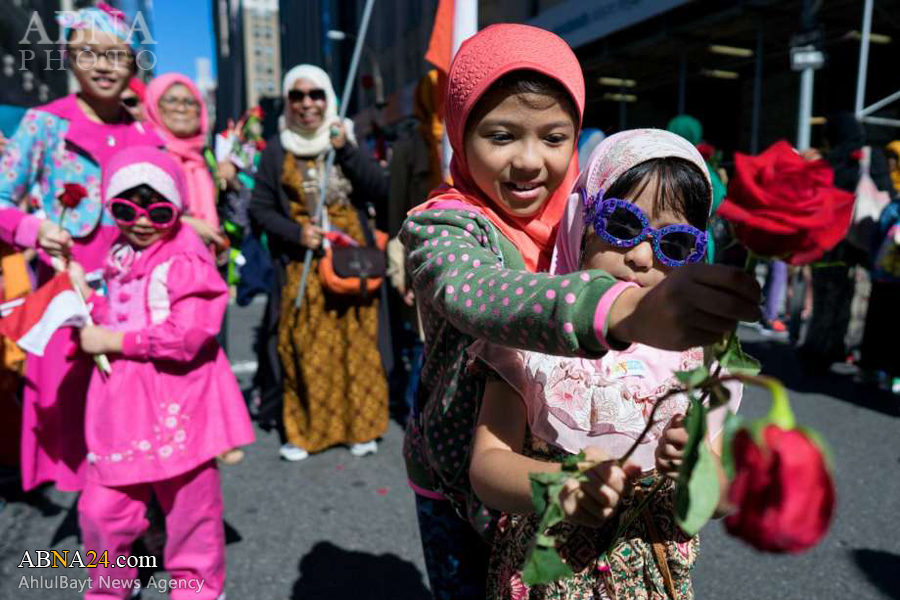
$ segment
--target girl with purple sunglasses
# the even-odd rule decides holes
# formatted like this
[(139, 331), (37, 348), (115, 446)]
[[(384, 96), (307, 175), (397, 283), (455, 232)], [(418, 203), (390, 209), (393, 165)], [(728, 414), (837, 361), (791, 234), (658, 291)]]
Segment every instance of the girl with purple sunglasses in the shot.
[[(625, 466), (615, 464), (644, 429), (655, 401), (677, 383), (674, 372), (698, 367), (703, 361), (702, 347), (676, 352), (635, 344), (610, 351), (600, 358), (562, 357), (505, 347), (481, 340), (469, 347), (473, 369), (486, 372), (487, 379), (473, 445), (469, 474), (474, 493), (489, 507), (503, 512), (492, 547), (487, 598), (510, 600), (537, 596), (549, 598), (693, 598), (689, 573), (697, 555), (699, 540), (685, 535), (675, 525), (673, 514), (674, 485), (688, 436), (682, 420), (689, 401), (685, 395), (666, 399), (657, 412), (656, 423)], [(608, 137), (594, 150), (571, 195), (559, 229), (551, 270), (562, 277), (587, 269), (601, 269), (615, 277), (622, 288), (650, 288), (684, 266), (704, 260), (706, 253), (706, 226), (712, 200), (710, 183), (704, 161), (693, 145), (673, 133), (645, 128)], [(583, 451), (591, 461), (605, 461), (591, 471), (589, 485), (571, 481), (561, 493), (567, 520), (557, 528), (558, 549), (575, 573), (574, 578), (529, 590), (518, 574), (539, 523), (532, 510), (529, 473), (558, 471), (564, 458)], [(621, 514), (661, 477), (665, 482), (662, 491), (616, 542), (606, 561), (600, 561)], [(720, 456), (724, 409), (711, 412), (708, 442), (715, 456)], [(730, 385), (730, 410), (737, 411), (742, 391), (740, 384)], [(719, 516), (727, 509), (724, 499), (719, 503)]]

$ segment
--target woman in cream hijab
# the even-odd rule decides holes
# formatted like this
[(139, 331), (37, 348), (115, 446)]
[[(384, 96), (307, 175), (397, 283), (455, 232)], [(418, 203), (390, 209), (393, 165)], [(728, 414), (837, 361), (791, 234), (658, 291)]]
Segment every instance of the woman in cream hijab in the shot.
[[(285, 110), (280, 119), (278, 138), (271, 140), (262, 156), (250, 208), (251, 217), (267, 234), (276, 267), (276, 285), (267, 310), (265, 339), (278, 342), (270, 345), (260, 366), (271, 373), (261, 377), (264, 404), (282, 383), (285, 443), (281, 449), (281, 457), (292, 462), (339, 444), (347, 444), (355, 455), (362, 456), (377, 451), (376, 439), (386, 430), (388, 415), (388, 390), (378, 346), (378, 297), (333, 294), (318, 280), (318, 258), (314, 258), (301, 309), (295, 308), (306, 248), (320, 249), (326, 228), (346, 233), (361, 245), (371, 245), (374, 238), (366, 216), (366, 205), (384, 206), (388, 193), (388, 180), (381, 168), (357, 149), (351, 121), (338, 122), (338, 102), (328, 74), (314, 65), (301, 65), (289, 70), (284, 79)], [(333, 147), (336, 152), (335, 166), (329, 174), (323, 223), (312, 223), (327, 154)]]

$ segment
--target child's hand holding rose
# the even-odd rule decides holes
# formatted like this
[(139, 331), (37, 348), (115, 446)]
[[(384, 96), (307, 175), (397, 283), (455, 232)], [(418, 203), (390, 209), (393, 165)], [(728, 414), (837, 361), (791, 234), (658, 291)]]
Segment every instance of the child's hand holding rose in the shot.
[(656, 468), (658, 473), (676, 482), (684, 455), (684, 450), (688, 442), (689, 436), (684, 424), (685, 415), (675, 415), (668, 422), (658, 442), (655, 454), (656, 460)]
[(640, 474), (640, 467), (630, 462), (621, 467), (604, 452), (597, 447), (587, 447), (584, 451), (586, 460), (592, 462), (604, 461), (586, 473), (590, 481), (585, 483), (572, 479), (568, 481), (560, 494), (561, 504), (567, 520), (582, 525), (593, 527), (600, 527), (614, 514), (621, 499), (629, 493), (633, 482)]

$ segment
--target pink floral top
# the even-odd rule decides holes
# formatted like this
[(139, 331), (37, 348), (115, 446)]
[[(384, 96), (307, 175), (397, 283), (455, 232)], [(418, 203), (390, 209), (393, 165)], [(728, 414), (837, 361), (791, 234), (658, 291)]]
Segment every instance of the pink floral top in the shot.
[[(622, 456), (644, 430), (655, 400), (677, 385), (674, 371), (693, 369), (702, 364), (703, 352), (701, 347), (682, 352), (665, 351), (642, 345), (634, 345), (623, 351), (611, 351), (599, 359), (561, 357), (500, 346), (481, 340), (470, 346), (469, 354), (487, 365), (520, 395), (527, 413), (527, 422), (532, 435), (569, 453), (576, 454), (588, 446), (598, 446), (612, 456)], [(668, 398), (656, 413), (656, 423), (631, 459), (646, 471), (654, 469), (656, 442), (671, 417), (686, 412), (688, 398), (682, 394)], [(709, 438), (714, 438), (721, 430), (725, 415), (724, 407), (711, 412), (709, 418)], [(742, 385), (730, 381), (730, 409), (736, 412), (741, 401)]]

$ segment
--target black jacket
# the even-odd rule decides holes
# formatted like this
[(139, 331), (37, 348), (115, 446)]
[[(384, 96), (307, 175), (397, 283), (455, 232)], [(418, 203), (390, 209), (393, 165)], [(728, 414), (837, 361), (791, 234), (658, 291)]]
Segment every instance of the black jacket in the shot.
[[(292, 260), (302, 260), (306, 249), (300, 245), (302, 226), (290, 217), (289, 198), (281, 183), (282, 169), (285, 151), (276, 135), (268, 143), (261, 157), (249, 209), (250, 216), (254, 224), (267, 234), (270, 250), (276, 263), (283, 265)], [(383, 169), (373, 160), (361, 153), (358, 148), (348, 144), (336, 153), (335, 164), (339, 165), (353, 187), (350, 200), (363, 216), (366, 204), (373, 203), (377, 211), (384, 211), (387, 203), (390, 182)], [(362, 228), (367, 229), (365, 217)]]
[[(285, 268), (290, 261), (304, 261), (305, 247), (300, 244), (302, 226), (290, 217), (289, 199), (281, 181), (285, 151), (276, 135), (269, 140), (260, 160), (249, 208), (250, 219), (256, 230), (266, 232), (275, 273), (274, 287), (267, 303), (263, 326), (259, 333), (258, 349), (260, 368), (265, 372), (259, 377), (264, 401), (280, 399), (282, 373), (277, 347), (282, 289), (286, 283)], [(363, 154), (355, 147), (348, 145), (336, 153), (335, 164), (339, 165), (353, 187), (350, 199), (360, 214), (362, 226), (370, 244), (375, 242), (368, 230), (365, 209), (367, 203), (375, 204), (376, 210), (384, 211), (388, 196), (389, 185), (387, 176), (377, 163)], [(388, 373), (393, 369), (393, 358), (387, 322), (387, 303), (382, 301), (379, 310), (379, 342), (384, 370)], [(386, 296), (382, 288), (382, 300)]]

